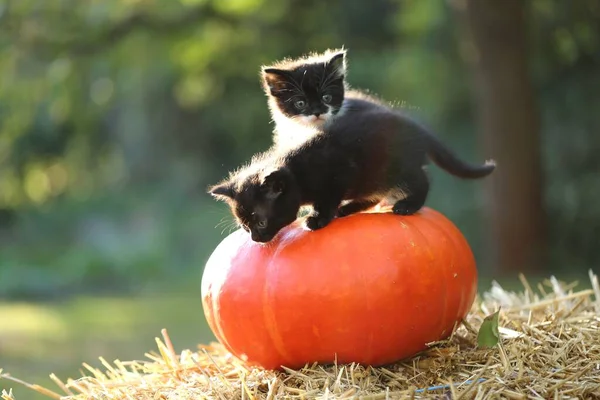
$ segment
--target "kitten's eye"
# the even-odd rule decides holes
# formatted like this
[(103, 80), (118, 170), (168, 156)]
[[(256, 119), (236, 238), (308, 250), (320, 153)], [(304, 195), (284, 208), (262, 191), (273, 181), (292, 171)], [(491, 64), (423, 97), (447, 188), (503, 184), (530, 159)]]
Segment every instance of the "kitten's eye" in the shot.
[(323, 101), (326, 103), (330, 103), (332, 100), (332, 96), (330, 94), (326, 94), (322, 96)]
[(302, 100), (299, 100), (294, 103), (294, 104), (296, 108), (301, 109), (305, 108), (306, 106), (306, 102)]
[(257, 227), (263, 229), (261, 228), (265, 228), (267, 226), (267, 222), (266, 220), (262, 220), (257, 223)]

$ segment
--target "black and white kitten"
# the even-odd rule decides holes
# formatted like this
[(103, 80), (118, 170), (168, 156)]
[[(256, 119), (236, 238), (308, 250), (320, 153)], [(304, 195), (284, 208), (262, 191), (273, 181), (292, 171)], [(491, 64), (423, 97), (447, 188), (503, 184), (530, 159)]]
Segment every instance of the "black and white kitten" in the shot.
[(312, 53), (305, 57), (294, 59), (285, 59), (268, 66), (263, 66), (261, 70), (261, 82), (268, 99), (268, 105), (275, 125), (274, 134), (274, 143), (279, 146), (293, 146), (301, 143), (318, 132), (335, 117), (343, 113), (344, 99), (363, 95), (358, 92), (350, 89), (345, 78), (346, 74), (346, 50), (342, 49), (327, 50), (323, 53)]
[(283, 147), (275, 145), (265, 152), (255, 156), (249, 164), (230, 174), (229, 178), (208, 189), (215, 198), (228, 202), (239, 224), (251, 234), (252, 241), (268, 242), (285, 226), (295, 221), (301, 206), (311, 205), (313, 210), (306, 220), (307, 227), (312, 230), (323, 228), (336, 217), (342, 217), (368, 209), (385, 200), (393, 205), (393, 213), (407, 216), (418, 211), (425, 203), (429, 190), (429, 183), (425, 168), (428, 156), (438, 165), (455, 176), (471, 179), (482, 178), (492, 173), (496, 164), (491, 160), (482, 165), (472, 165), (461, 160), (423, 127), (399, 112), (367, 99), (345, 99), (346, 112), (343, 117), (333, 118), (323, 126), (320, 133), (294, 147)]

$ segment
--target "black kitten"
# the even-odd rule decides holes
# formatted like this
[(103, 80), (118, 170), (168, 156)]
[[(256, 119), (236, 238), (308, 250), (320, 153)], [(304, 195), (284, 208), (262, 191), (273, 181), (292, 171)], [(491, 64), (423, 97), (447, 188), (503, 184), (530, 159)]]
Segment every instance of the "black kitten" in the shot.
[(302, 205), (312, 205), (313, 210), (306, 220), (307, 227), (312, 230), (324, 227), (335, 217), (342, 217), (371, 208), (383, 200), (393, 203), (394, 214), (407, 215), (417, 212), (424, 204), (429, 190), (428, 178), (424, 169), (428, 155), (436, 164), (455, 176), (472, 179), (486, 177), (496, 168), (492, 160), (482, 165), (472, 165), (461, 160), (424, 128), (399, 112), (367, 99), (345, 99), (347, 110), (344, 118), (336, 118), (310, 139), (295, 148), (287, 149), (276, 146), (254, 158), (250, 164), (233, 173), (225, 181), (210, 188), (209, 192), (218, 199), (227, 201), (240, 225), (250, 232), (253, 241), (268, 242), (285, 226), (294, 221)]
[(249, 165), (241, 168), (237, 171), (230, 174), (229, 178), (222, 182), (209, 188), (209, 192), (217, 199), (227, 201), (239, 225), (250, 234), (253, 241), (258, 242), (268, 242), (284, 227), (295, 221), (302, 203), (301, 195), (295, 186), (288, 185), (287, 169), (281, 167), (281, 161), (273, 154), (267, 152), (255, 156)]

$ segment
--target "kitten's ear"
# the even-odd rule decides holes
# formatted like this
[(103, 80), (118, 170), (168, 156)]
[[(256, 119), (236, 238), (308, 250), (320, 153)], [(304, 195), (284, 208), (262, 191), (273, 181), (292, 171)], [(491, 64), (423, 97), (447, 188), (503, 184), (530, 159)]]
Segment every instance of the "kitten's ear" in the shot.
[(346, 53), (345, 49), (334, 54), (329, 60), (327, 64), (327, 68), (333, 70), (336, 75), (340, 77), (344, 76), (346, 72), (346, 61), (345, 57)]
[(288, 185), (290, 173), (287, 168), (280, 168), (266, 175), (263, 181), (262, 185), (266, 192), (267, 197), (272, 198), (276, 198), (284, 192)]
[(266, 91), (268, 89), (271, 94), (274, 95), (286, 88), (286, 76), (285, 71), (274, 68), (266, 67), (262, 69), (263, 88), (264, 87)]
[(209, 193), (218, 200), (224, 201), (229, 200), (235, 198), (236, 192), (233, 184), (229, 182), (219, 184), (210, 186), (208, 189), (208, 193)]

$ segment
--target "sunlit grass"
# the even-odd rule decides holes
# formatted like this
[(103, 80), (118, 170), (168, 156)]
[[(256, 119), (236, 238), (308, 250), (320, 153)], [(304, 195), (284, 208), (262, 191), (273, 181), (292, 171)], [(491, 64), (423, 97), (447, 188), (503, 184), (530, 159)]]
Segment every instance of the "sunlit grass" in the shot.
[[(182, 291), (173, 290), (136, 297), (78, 297), (64, 302), (48, 303), (32, 303), (22, 302), (0, 303), (0, 366), (5, 372), (33, 383), (54, 387), (48, 375), (54, 371), (60, 378), (79, 377), (82, 361), (95, 366), (101, 366), (97, 358), (101, 356), (108, 360), (144, 359), (144, 353), (155, 348), (155, 337), (159, 337), (161, 328), (167, 328), (177, 350), (188, 348), (195, 349), (197, 344), (212, 341), (213, 337), (205, 322), (200, 299), (199, 287), (187, 288)], [(13, 387), (16, 399), (42, 399), (45, 398), (8, 381), (0, 380), (0, 389)]]
[(8, 303), (0, 304), (0, 335), (4, 336), (13, 335), (33, 335), (41, 333), (47, 336), (60, 337), (64, 337), (67, 333), (65, 324), (61, 316), (56, 310), (46, 306), (37, 304), (31, 304), (20, 302)]

